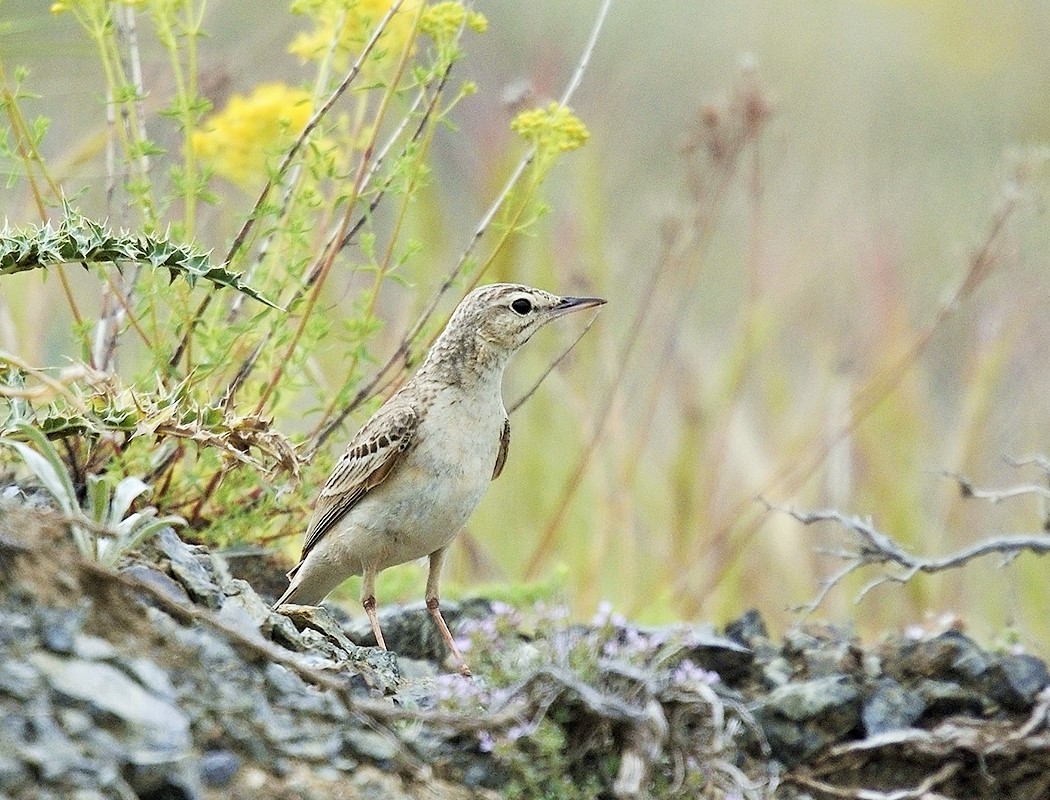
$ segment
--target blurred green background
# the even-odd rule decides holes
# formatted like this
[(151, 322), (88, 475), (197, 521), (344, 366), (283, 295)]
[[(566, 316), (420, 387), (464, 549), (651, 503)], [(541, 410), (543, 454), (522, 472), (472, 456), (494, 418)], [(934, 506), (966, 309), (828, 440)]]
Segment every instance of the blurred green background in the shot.
[[(758, 501), (863, 514), (918, 553), (944, 553), (998, 532), (1041, 530), (1044, 511), (1034, 497), (997, 505), (964, 501), (942, 470), (960, 472), (986, 487), (1047, 481), (1039, 470), (1013, 468), (1003, 459), (1048, 451), (1050, 434), (1050, 239), (1040, 203), (1042, 147), (1050, 138), (1050, 6), (1035, 0), (873, 0), (657, 3), (616, 0), (572, 106), (593, 133), (587, 147), (567, 157), (545, 189), (552, 213), (502, 257), (492, 278), (534, 283), (564, 293), (598, 293), (611, 301), (581, 344), (517, 415), (509, 463), (472, 520), (447, 572), (460, 593), (483, 584), (545, 583), (585, 616), (603, 599), (644, 621), (727, 619), (753, 606), (782, 626), (840, 562), (820, 551), (850, 541), (835, 527), (804, 529)], [(432, 187), (410, 222), (428, 252), (410, 284), (387, 294), (376, 355), (381, 361), (460, 252), (521, 150), (510, 131), (507, 101), (528, 86), (538, 101), (559, 97), (587, 40), (598, 3), (477, 2), (490, 30), (469, 38), (455, 76), (479, 85), (453, 116), (460, 129), (435, 141)], [(102, 181), (105, 121), (95, 52), (68, 15), (53, 17), (39, 0), (5, 0), (0, 51), (8, 71), (28, 66), (27, 87), (42, 97), (23, 106), (54, 121), (42, 148), (57, 176), (71, 189)], [(817, 615), (854, 621), (863, 632), (957, 620), (987, 639), (1013, 627), (1025, 644), (1050, 649), (1048, 564), (1024, 555), (1003, 568), (990, 559), (946, 575), (877, 590), (856, 608), (853, 597), (873, 572), (852, 578), (831, 594)], [(304, 69), (284, 50), (302, 23), (278, 3), (217, 0), (210, 5), (201, 50), (201, 87), (215, 105), (266, 80), (304, 81)], [(33, 273), (4, 279), (0, 346), (38, 365), (63, 365), (71, 349), (58, 284)], [(520, 395), (579, 330), (543, 331), (510, 368), (507, 403)], [(731, 162), (712, 157), (712, 132), (732, 130), (749, 98), (774, 112)], [(412, 564), (380, 584), (381, 602), (421, 597), (424, 570)], [(949, 313), (940, 313), (990, 236), (988, 276)], [(160, 58), (144, 43), (147, 107), (161, 108), (168, 91)], [(24, 182), (2, 194), (2, 211), (13, 224), (34, 220)], [(202, 246), (222, 252), (233, 232), (217, 212), (197, 230)], [(246, 209), (251, 198), (219, 182), (223, 203)], [(355, 291), (350, 278), (329, 287), (334, 307)], [(337, 371), (339, 352), (320, 354)], [(860, 425), (839, 435), (854, 412)]]

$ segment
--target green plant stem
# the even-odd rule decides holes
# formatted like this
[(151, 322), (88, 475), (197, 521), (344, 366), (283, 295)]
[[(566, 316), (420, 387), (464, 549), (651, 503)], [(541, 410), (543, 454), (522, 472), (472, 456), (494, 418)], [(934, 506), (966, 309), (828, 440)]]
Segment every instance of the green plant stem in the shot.
[[(291, 165), (295, 157), (313, 131), (328, 114), (356, 78), (393, 16), (405, 0), (395, 0), (376, 28), (360, 54), (340, 84), (331, 94), (326, 102), (315, 111), (300, 134), (285, 153), (274, 175), (269, 177), (255, 203), (235, 237), (224, 259), (224, 264), (231, 264), (242, 248), (255, 222), (261, 214), (263, 206), (276, 181), (280, 181)], [(174, 372), (185, 353), (194, 330), (211, 303), (214, 295), (209, 293), (196, 309), (169, 361), (169, 367)]]
[(412, 36), (408, 36), (393, 76), (381, 98), (374, 120), (369, 140), (361, 156), (351, 191), (345, 202), (346, 208), (333, 243), (322, 256), (317, 278), (311, 290), (307, 304), (293, 338), (286, 351), (285, 357), (279, 361), (256, 406), (254, 414), (261, 414), (297, 348), (327, 277), (341, 248), (340, 244), (350, 224), (351, 216), (360, 197), (381, 126), (385, 118), (409, 59), (414, 41), (414, 32), (418, 27), (420, 17), (425, 6), (421, 4), (417, 9)]

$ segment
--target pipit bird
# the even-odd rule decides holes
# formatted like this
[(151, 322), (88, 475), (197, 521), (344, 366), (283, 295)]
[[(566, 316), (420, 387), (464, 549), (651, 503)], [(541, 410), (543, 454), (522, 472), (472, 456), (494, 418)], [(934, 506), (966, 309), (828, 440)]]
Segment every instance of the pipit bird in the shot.
[(374, 585), (377, 574), (388, 567), (429, 556), (429, 571), (425, 593), (426, 607), (464, 675), (470, 672), (440, 612), (439, 587), (441, 567), (448, 547), (480, 501), (490, 481), (499, 476), (506, 461), (510, 439), (510, 425), (502, 397), (502, 375), (511, 356), (541, 327), (566, 313), (603, 304), (604, 299), (588, 297), (560, 297), (523, 285), (493, 284), (476, 288), (464, 298), (414, 376), (384, 403), (351, 440), (321, 492), (305, 536), (300, 563), (288, 573), (290, 586), (273, 607), (288, 603), (315, 605), (349, 576), (362, 575), (361, 602), (380, 648), (386, 647), (377, 617)]

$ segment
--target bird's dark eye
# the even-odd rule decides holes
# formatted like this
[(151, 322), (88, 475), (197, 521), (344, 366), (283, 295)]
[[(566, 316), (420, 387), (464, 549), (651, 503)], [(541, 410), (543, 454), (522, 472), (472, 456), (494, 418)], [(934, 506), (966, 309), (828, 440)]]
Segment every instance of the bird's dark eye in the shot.
[(518, 298), (511, 303), (512, 310), (516, 313), (523, 316), (529, 313), (533, 310), (533, 306), (530, 300), (526, 298)]

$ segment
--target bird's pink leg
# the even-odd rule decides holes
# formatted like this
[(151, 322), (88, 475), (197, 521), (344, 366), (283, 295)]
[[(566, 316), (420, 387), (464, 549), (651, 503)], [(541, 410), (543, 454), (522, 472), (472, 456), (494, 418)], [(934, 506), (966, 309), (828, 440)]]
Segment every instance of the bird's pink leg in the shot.
[(442, 548), (431, 554), (429, 570), (425, 596), (427, 609), (436, 624), (443, 639), (459, 666), (459, 670), (462, 675), (469, 677), (471, 672), (456, 644), (440, 612), (439, 587), (440, 573), (446, 548)]
[(387, 649), (379, 623), (376, 610), (375, 588), (374, 588), (376, 572), (373, 568), (366, 567), (363, 571), (361, 595), (361, 603), (370, 622), (378, 647), (383, 650)]

